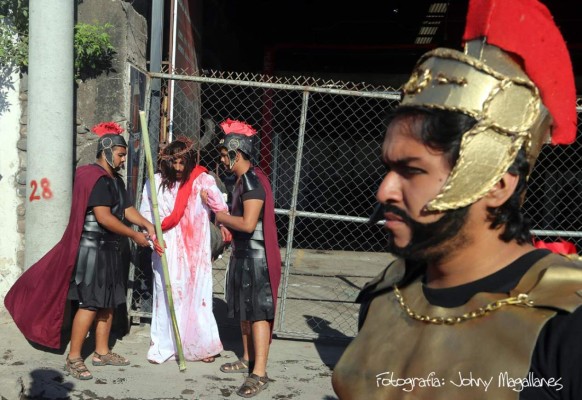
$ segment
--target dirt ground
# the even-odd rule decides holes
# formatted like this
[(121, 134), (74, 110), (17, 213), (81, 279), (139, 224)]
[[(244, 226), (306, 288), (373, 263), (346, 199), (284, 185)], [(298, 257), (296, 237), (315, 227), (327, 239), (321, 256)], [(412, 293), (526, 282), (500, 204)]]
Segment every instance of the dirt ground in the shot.
[[(144, 399), (239, 399), (236, 390), (244, 380), (244, 374), (224, 374), (218, 370), (222, 363), (235, 361), (242, 354), (239, 326), (226, 317), (225, 305), (222, 299), (225, 266), (217, 262), (214, 267), (215, 296), (214, 309), (225, 351), (213, 363), (189, 362), (185, 371), (181, 373), (175, 360), (159, 365), (148, 364), (146, 354), (149, 344), (149, 318), (128, 318), (118, 321), (118, 331), (130, 327), (128, 335), (112, 335), (113, 350), (132, 360), (128, 367), (94, 367), (89, 363), (94, 346), (91, 335), (86, 341), (83, 355), (95, 379), (87, 381), (80, 381), (65, 375), (63, 369), (67, 348), (50, 352), (36, 348), (23, 337), (6, 311), (0, 308), (0, 400), (91, 399), (123, 400)], [(257, 399), (336, 400), (331, 384), (332, 370), (351, 339), (356, 334), (358, 306), (353, 302), (361, 287), (386, 266), (392, 257), (385, 253), (370, 253), (308, 250), (297, 250), (292, 254), (284, 323), (272, 343), (267, 371), (271, 381), (268, 388), (258, 395)], [(282, 306), (278, 311), (277, 324), (283, 311)]]
[[(149, 324), (132, 325), (129, 334), (117, 339), (113, 338), (113, 350), (131, 359), (131, 364), (126, 367), (94, 367), (89, 363), (92, 349), (91, 336), (86, 341), (84, 351), (88, 367), (94, 375), (94, 380), (80, 381), (65, 375), (63, 369), (67, 348), (51, 352), (34, 348), (21, 334), (8, 314), (4, 310), (0, 316), (0, 400), (51, 399), (105, 399), (109, 400), (152, 399), (182, 399), (187, 400), (210, 399), (237, 399), (236, 389), (243, 383), (244, 374), (225, 374), (219, 371), (220, 364), (235, 360), (241, 353), (239, 329), (226, 325), (219, 326), (222, 340), (225, 349), (214, 363), (188, 362), (186, 370), (180, 373), (177, 362), (171, 361), (161, 365), (150, 365), (146, 359), (146, 352), (149, 345)], [(268, 388), (258, 395), (256, 399), (283, 399), (328, 400), (337, 399), (331, 385), (332, 370), (349, 341), (311, 341), (274, 338), (269, 356), (268, 373), (271, 380)]]

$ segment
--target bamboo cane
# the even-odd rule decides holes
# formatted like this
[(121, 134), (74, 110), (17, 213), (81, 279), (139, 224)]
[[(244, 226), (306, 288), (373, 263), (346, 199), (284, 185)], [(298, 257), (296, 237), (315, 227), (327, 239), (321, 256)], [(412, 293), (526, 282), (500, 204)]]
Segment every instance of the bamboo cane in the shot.
[[(145, 153), (152, 201), (152, 213), (154, 217), (156, 236), (161, 247), (165, 248), (158, 207), (157, 194), (155, 184), (153, 163), (149, 139), (149, 134), (144, 111), (139, 111), (142, 130), (143, 145)], [(173, 332), (178, 353), (179, 368), (183, 372), (186, 368), (181, 339), (174, 308), (172, 292), (167, 261), (165, 252), (161, 256), (167, 299), (171, 316)]]

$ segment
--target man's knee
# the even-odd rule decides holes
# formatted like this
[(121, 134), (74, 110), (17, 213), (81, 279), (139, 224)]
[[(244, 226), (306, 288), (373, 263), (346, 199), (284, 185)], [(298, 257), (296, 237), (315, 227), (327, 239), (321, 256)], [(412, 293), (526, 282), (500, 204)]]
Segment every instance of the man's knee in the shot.
[(242, 334), (246, 335), (250, 335), (251, 333), (251, 325), (252, 325), (251, 321), (241, 321), (241, 328)]

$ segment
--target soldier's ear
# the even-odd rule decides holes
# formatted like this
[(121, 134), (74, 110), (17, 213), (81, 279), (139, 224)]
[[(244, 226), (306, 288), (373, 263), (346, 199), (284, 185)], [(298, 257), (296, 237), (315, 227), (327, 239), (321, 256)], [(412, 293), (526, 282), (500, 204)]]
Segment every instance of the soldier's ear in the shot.
[(516, 189), (519, 182), (519, 176), (506, 172), (501, 179), (488, 193), (484, 198), (485, 202), (488, 207), (496, 208), (501, 206), (512, 196)]

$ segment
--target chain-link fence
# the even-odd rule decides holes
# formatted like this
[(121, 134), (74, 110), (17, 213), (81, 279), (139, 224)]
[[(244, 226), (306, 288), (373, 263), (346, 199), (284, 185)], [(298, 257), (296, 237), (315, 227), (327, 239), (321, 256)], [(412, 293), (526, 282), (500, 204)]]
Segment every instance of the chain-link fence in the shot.
[(582, 249), (582, 138), (581, 130), (582, 98), (577, 98), (578, 121), (577, 128), (577, 139), (574, 144), (566, 146), (557, 146), (545, 145), (542, 150), (530, 179), (528, 193), (524, 206), (525, 212), (532, 220), (532, 232), (536, 239), (552, 242), (553, 241), (566, 240), (576, 245), (578, 255)]
[[(283, 262), (283, 271), (275, 333), (281, 336), (350, 338), (356, 335), (358, 307), (352, 303), (362, 286), (387, 265), (391, 257), (386, 251), (386, 236), (379, 225), (368, 225), (367, 221), (375, 202), (375, 192), (384, 174), (384, 168), (380, 160), (380, 150), (384, 129), (384, 117), (400, 100), (399, 92), (392, 88), (300, 77), (296, 78), (269, 77), (260, 75), (211, 72), (199, 77), (174, 74), (150, 74), (151, 82), (160, 82), (160, 94), (171, 87), (174, 94), (172, 107), (173, 124), (163, 124), (169, 109), (150, 109), (150, 134), (155, 142), (168, 130), (172, 136), (187, 135), (199, 143), (201, 164), (216, 172), (230, 189), (235, 181), (217, 166), (218, 124), (228, 118), (242, 120), (257, 128), (261, 136), (259, 165), (271, 179), (275, 201), (276, 219)], [(579, 142), (569, 147), (545, 147), (531, 179), (531, 188), (525, 211), (533, 220), (536, 237), (547, 240), (568, 239), (580, 247), (582, 238), (579, 215), (582, 208), (580, 181)], [(136, 262), (130, 317), (151, 317), (151, 276), (147, 257)], [(229, 258), (228, 250), (223, 258), (214, 263), (215, 314), (220, 323), (236, 323), (224, 320), (224, 277)], [(179, 115), (193, 111), (200, 116), (200, 122)], [(196, 94), (192, 99), (179, 91)], [(163, 98), (159, 104), (169, 104)]]

